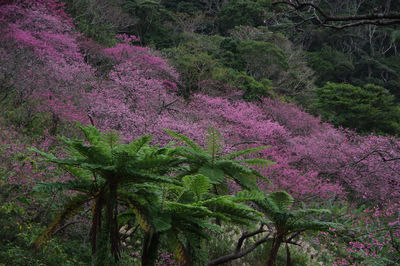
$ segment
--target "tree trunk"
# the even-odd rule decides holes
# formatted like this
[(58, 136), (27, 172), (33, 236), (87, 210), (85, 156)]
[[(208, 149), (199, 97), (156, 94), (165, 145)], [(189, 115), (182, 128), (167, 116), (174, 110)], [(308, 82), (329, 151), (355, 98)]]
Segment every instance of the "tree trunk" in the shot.
[(160, 237), (159, 233), (155, 232), (147, 232), (149, 233), (145, 233), (145, 238), (143, 244), (143, 250), (141, 258), (141, 265), (144, 266), (153, 266), (155, 261), (157, 257), (157, 253), (159, 241), (159, 237)]
[(283, 236), (282, 238), (281, 234), (277, 234), (277, 236), (275, 236), (273, 242), (270, 252), (269, 257), (267, 262), (267, 266), (274, 266), (276, 265), (276, 261), (278, 253), (280, 246), (283, 241)]
[(289, 246), (290, 245), (286, 244), (287, 259), (287, 266), (292, 266), (291, 257)]

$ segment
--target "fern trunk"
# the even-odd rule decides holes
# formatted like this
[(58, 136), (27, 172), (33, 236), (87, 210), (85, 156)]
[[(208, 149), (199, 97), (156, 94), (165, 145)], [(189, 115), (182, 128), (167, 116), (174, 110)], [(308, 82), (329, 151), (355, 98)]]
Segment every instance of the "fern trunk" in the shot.
[(267, 263), (267, 266), (274, 266), (276, 265), (276, 261), (279, 249), (283, 241), (283, 235), (279, 234), (278, 234), (274, 237), (272, 246), (270, 251), (269, 256)]
[(145, 233), (145, 236), (143, 244), (143, 250), (141, 260), (141, 265), (144, 266), (153, 266), (157, 257), (158, 246), (159, 242), (160, 234), (156, 232), (153, 233), (149, 232), (150, 233)]

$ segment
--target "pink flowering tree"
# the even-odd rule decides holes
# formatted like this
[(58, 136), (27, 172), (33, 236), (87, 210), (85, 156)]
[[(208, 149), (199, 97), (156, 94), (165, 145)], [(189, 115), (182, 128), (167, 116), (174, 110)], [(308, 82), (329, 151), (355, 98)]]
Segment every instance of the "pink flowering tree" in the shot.
[(4, 5), (0, 7), (1, 34), (2, 40), (0, 51), (0, 60), (3, 66), (0, 71), (3, 82), (1, 90), (3, 101), (8, 97), (12, 97), (14, 101), (14, 108), (31, 101), (39, 103), (35, 108), (30, 104), (25, 107), (36, 109), (36, 112), (45, 112), (51, 114), (54, 132), (60, 120), (77, 120), (83, 122), (87, 121), (84, 104), (81, 96), (89, 86), (89, 82), (92, 78), (92, 69), (83, 61), (83, 56), (79, 51), (77, 41), (78, 35), (72, 32), (73, 26), (63, 12), (56, 12), (60, 6), (56, 5), (56, 1), (35, 1), (35, 4), (29, 2), (16, 5)]

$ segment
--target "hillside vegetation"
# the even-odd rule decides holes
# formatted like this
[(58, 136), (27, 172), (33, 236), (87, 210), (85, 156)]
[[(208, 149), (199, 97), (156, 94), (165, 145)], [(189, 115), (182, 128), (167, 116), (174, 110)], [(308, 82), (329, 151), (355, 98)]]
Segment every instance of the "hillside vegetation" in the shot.
[[(55, 0), (19, 0), (0, 3), (0, 264), (11, 265), (216, 265), (400, 265), (400, 80), (399, 33), (395, 24), (386, 26), (369, 24), (339, 30), (310, 23), (302, 23), (291, 0), (282, 7), (267, 0), (251, 1), (233, 0), (227, 1), (73, 0), (64, 2)], [(319, 1), (323, 10), (338, 14), (398, 14), (400, 7), (397, 2)]]

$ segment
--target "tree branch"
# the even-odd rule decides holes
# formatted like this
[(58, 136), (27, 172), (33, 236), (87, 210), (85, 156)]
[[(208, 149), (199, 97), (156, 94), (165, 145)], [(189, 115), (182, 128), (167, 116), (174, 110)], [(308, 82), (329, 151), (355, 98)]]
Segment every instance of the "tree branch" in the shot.
[[(297, 11), (301, 11), (306, 8), (311, 8), (322, 17), (318, 19), (319, 25), (336, 29), (341, 29), (369, 24), (370, 25), (384, 26), (389, 25), (400, 24), (400, 12), (392, 12), (376, 13), (356, 15), (339, 16), (330, 15), (324, 11), (321, 7), (314, 3), (310, 2), (301, 2), (297, 0), (292, 2), (288, 1), (276, 1), (271, 4), (275, 6), (282, 5), (286, 5), (292, 8)], [(346, 23), (342, 25), (338, 25), (328, 24), (330, 22), (353, 22), (351, 23)]]
[[(218, 265), (233, 260), (240, 258), (250, 253), (251, 252), (260, 245), (264, 243), (270, 239), (269, 236), (272, 234), (269, 234), (263, 238), (254, 243), (253, 245), (246, 249), (240, 252), (240, 248), (245, 238), (247, 238), (266, 231), (262, 229), (262, 225), (261, 228), (258, 230), (254, 232), (250, 233), (246, 233), (242, 235), (238, 242), (237, 247), (234, 253), (220, 257), (208, 263), (209, 266)], [(239, 246), (239, 251), (238, 249)]]
[(242, 235), (239, 239), (237, 244), (235, 252), (237, 253), (241, 251), (240, 250), (245, 239), (246, 239), (253, 236), (257, 235), (257, 234), (265, 232), (265, 231), (262, 224), (259, 229), (259, 230), (249, 233), (246, 232), (242, 234)]
[(65, 224), (61, 227), (56, 230), (56, 231), (52, 233), (52, 236), (56, 235), (59, 232), (63, 230), (67, 227), (73, 224), (80, 223), (84, 223), (87, 221), (81, 220), (75, 220), (77, 221), (72, 221)]

